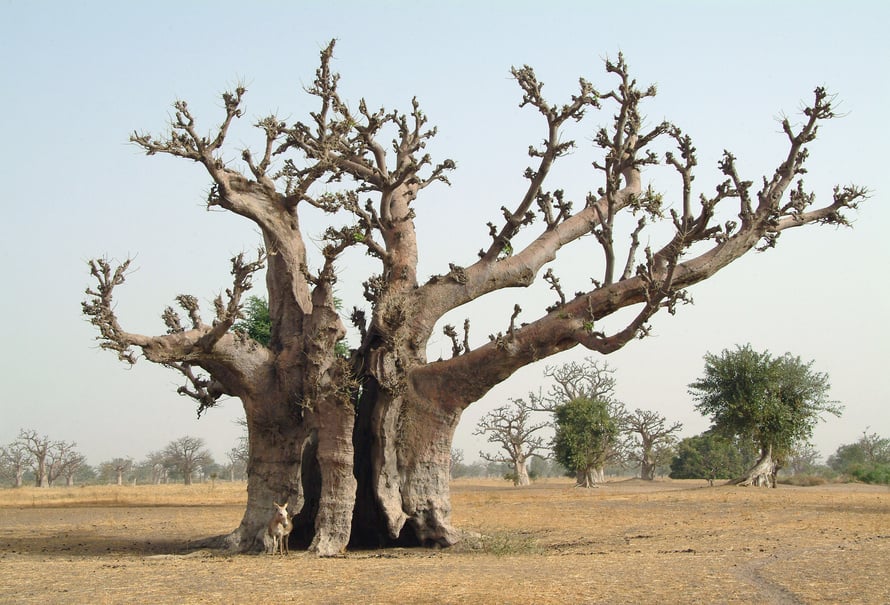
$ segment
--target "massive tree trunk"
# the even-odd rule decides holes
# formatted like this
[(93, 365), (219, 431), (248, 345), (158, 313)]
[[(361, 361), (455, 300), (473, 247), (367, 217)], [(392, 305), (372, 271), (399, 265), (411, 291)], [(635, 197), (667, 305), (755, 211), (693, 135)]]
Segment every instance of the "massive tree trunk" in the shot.
[(641, 465), (641, 479), (649, 481), (653, 481), (655, 477), (656, 464), (654, 462), (651, 455), (651, 450), (646, 450), (642, 456)]
[(525, 459), (520, 460), (516, 460), (514, 464), (514, 486), (525, 486), (530, 485), (530, 480)]
[(604, 468), (600, 465), (591, 465), (586, 468), (581, 470), (576, 473), (576, 487), (591, 488), (596, 488), (605, 483), (605, 479)]
[[(243, 87), (223, 94), (224, 118), (212, 136), (202, 136), (186, 102), (175, 102), (170, 134), (158, 138), (135, 132), (130, 139), (150, 154), (168, 154), (201, 164), (213, 180), (207, 202), (256, 223), (265, 246), (255, 262), (232, 258), (233, 285), (214, 301), (215, 318), (205, 323), (194, 295), (176, 297), (188, 320), (169, 307), (163, 315), (167, 333), (152, 337), (125, 332), (114, 313), (113, 289), (125, 281), (129, 260), (114, 269), (106, 259), (89, 262), (96, 283), (82, 309), (99, 331), (101, 346), (135, 364), (137, 347), (145, 358), (180, 372), (187, 382), (178, 391), (199, 401), (199, 414), (227, 394), (244, 404), (249, 439), (248, 502), (239, 528), (217, 541), (236, 551), (258, 550), (257, 536), (272, 514), (272, 503), (287, 500), (295, 517), (291, 541), (324, 556), (336, 555), (350, 544), (453, 544), (459, 537), (450, 519), (449, 468), (451, 440), (463, 409), (524, 366), (579, 345), (605, 355), (648, 333), (647, 323), (657, 311), (686, 301), (683, 288), (704, 280), (761, 243), (771, 246), (781, 230), (814, 222), (845, 224), (841, 209), (854, 206), (866, 191), (852, 186), (838, 191), (832, 204), (807, 212), (812, 200), (799, 190), (785, 206), (782, 197), (799, 173), (818, 121), (832, 116), (828, 95), (821, 88), (798, 133), (783, 121), (791, 149), (754, 201), (728, 152), (719, 166), (727, 180), (694, 211), (691, 187), (695, 151), (688, 138), (667, 122), (644, 131), (639, 104), (656, 90), (638, 90), (622, 58), (606, 67), (619, 84), (609, 93), (598, 93), (586, 79), (567, 105), (552, 105), (544, 99), (534, 72), (528, 67), (512, 71), (523, 92), (522, 105), (536, 109), (546, 122), (544, 143), (528, 151), (535, 165), (526, 169), (527, 188), (498, 225), (489, 224), (490, 241), (470, 267), (451, 263), (447, 272), (419, 282), (414, 203), (420, 192), (456, 167), (450, 159), (434, 166), (424, 147), (435, 134), (416, 100), (408, 113), (373, 111), (362, 101), (355, 112), (338, 94), (339, 76), (330, 70), (333, 42), (324, 49), (310, 92), (321, 105), (308, 121), (288, 125), (271, 116), (258, 121), (266, 142), (258, 158), (244, 149), (241, 170), (222, 151), (230, 125), (242, 116)], [(518, 323), (519, 306), (489, 342), (471, 346), (468, 319), (462, 344), (452, 326), (443, 326), (453, 343), (451, 359), (427, 361), (427, 347), (439, 322), (447, 313), (496, 291), (531, 286), (562, 249), (592, 233), (603, 250), (605, 270), (590, 290), (567, 297), (552, 270), (543, 276), (560, 299), (535, 320)], [(594, 137), (602, 156), (593, 165), (603, 185), (573, 207), (561, 189), (545, 189), (551, 166), (574, 146), (561, 130), (606, 102), (616, 105), (615, 122)], [(342, 253), (356, 246), (380, 263), (380, 272), (363, 283), (372, 316), (356, 308), (351, 318), (362, 337), (348, 360), (335, 352), (345, 332), (333, 294)], [(661, 196), (642, 188), (641, 169), (658, 160), (648, 145), (661, 137), (675, 142), (680, 156), (665, 155), (684, 185), (660, 249), (647, 249), (642, 265), (635, 258), (646, 221), (663, 219)], [(271, 331), (269, 343), (257, 343), (233, 328), (242, 316), (242, 297), (265, 264)], [(348, 219), (323, 233), (316, 258), (308, 258), (299, 210), (307, 206)], [(621, 275), (614, 245), (615, 217), (621, 212), (638, 214)], [(611, 335), (602, 331), (601, 320), (626, 307), (635, 307), (633, 317)], [(717, 202), (737, 198), (739, 223), (714, 221)], [(523, 249), (515, 249), (513, 238), (537, 218), (540, 230)]]
[(771, 446), (765, 446), (761, 448), (761, 455), (755, 464), (746, 472), (744, 476), (731, 482), (740, 486), (750, 486), (776, 488), (776, 478), (779, 467), (778, 461), (774, 458)]

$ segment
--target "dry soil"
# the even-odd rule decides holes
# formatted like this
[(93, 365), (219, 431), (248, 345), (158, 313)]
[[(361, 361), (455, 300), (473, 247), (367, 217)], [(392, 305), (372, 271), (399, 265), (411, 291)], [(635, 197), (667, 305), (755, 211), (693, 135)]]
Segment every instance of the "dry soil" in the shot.
[(542, 481), (520, 489), (497, 480), (457, 480), (452, 487), (453, 521), (469, 534), (464, 543), (446, 550), (398, 549), (350, 552), (339, 558), (319, 559), (301, 551), (287, 556), (233, 555), (191, 547), (199, 539), (231, 531), (240, 521), (245, 498), (243, 484), (160, 486), (0, 490), (0, 603), (78, 604), (129, 603), (364, 603), (890, 603), (890, 490), (886, 487), (858, 485), (782, 486), (773, 490), (724, 486), (709, 488), (699, 481), (615, 481), (592, 491), (574, 488), (567, 480)]

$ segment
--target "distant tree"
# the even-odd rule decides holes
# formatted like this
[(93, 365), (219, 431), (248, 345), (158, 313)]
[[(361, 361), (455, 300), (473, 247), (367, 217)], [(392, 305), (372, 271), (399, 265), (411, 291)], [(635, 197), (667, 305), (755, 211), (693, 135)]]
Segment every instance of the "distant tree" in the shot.
[(236, 477), (246, 477), (247, 467), (249, 456), (249, 445), (245, 432), (238, 440), (236, 445), (226, 452), (226, 458), (228, 462), (227, 468), (229, 473), (230, 481), (234, 482)]
[[(586, 357), (580, 362), (572, 361), (556, 366), (547, 366), (544, 371), (544, 377), (550, 379), (550, 387), (546, 393), (530, 394), (530, 406), (533, 410), (550, 412), (553, 416), (552, 424), (555, 432), (559, 434), (559, 421), (557, 411), (573, 401), (597, 401), (606, 406), (608, 417), (617, 422), (624, 414), (624, 407), (615, 397), (616, 380), (613, 369), (604, 361)], [(597, 456), (602, 461), (590, 469), (584, 462), (578, 470), (565, 460), (557, 457), (557, 463), (576, 475), (578, 484), (589, 487), (604, 480), (604, 469), (606, 462), (619, 460), (620, 454), (616, 435), (608, 438), (606, 449)], [(588, 455), (599, 448), (592, 443), (585, 447)], [(602, 438), (602, 434), (594, 432), (589, 436), (594, 440)], [(563, 410), (563, 415), (570, 414), (569, 410)], [(569, 438), (569, 433), (563, 433), (564, 438)], [(567, 442), (563, 442), (562, 446), (568, 447)]]
[(588, 357), (580, 362), (571, 361), (557, 366), (547, 366), (544, 371), (544, 376), (552, 381), (547, 394), (530, 394), (530, 407), (537, 411), (555, 412), (556, 407), (576, 399), (586, 399), (602, 401), (612, 404), (617, 404), (614, 391), (616, 384), (614, 369), (610, 368), (607, 362)]
[(536, 455), (531, 457), (528, 465), (530, 477), (563, 477), (567, 475), (567, 469), (552, 457), (544, 457)]
[(166, 455), (164, 451), (154, 451), (149, 453), (146, 457), (140, 464), (140, 473), (144, 476), (144, 480), (154, 485), (168, 482), (170, 469), (168, 463)]
[[(78, 466), (73, 472), (71, 479), (71, 485), (76, 484), (84, 485), (95, 484), (98, 479), (98, 469), (87, 463), (85, 463)], [(66, 473), (66, 485), (68, 481), (68, 477)]]
[(450, 474), (453, 479), (462, 475), (461, 472), (465, 466), (464, 461), (464, 453), (462, 449), (456, 448), (451, 448), (450, 457), (451, 455), (450, 470)]
[(868, 434), (865, 430), (858, 443), (864, 454), (866, 463), (875, 465), (890, 463), (890, 439), (881, 437), (876, 433)]
[(474, 433), (476, 435), (486, 436), (488, 443), (496, 444), (499, 448), (497, 455), (480, 451), (480, 456), (483, 460), (508, 464), (512, 467), (512, 477), (514, 485), (524, 486), (530, 483), (527, 467), (528, 458), (534, 453), (545, 449), (543, 438), (536, 433), (549, 426), (546, 422), (533, 423), (531, 418), (532, 410), (523, 399), (513, 399), (511, 404), (502, 406), (488, 413), (480, 420)]
[(626, 447), (627, 456), (629, 460), (639, 463), (641, 468), (640, 477), (645, 480), (654, 480), (656, 468), (668, 464), (673, 456), (675, 444), (677, 440), (675, 433), (682, 429), (682, 423), (678, 422), (668, 425), (665, 417), (657, 412), (635, 409), (633, 413), (624, 414), (620, 420), (620, 429), (629, 435), (629, 441)]
[(842, 445), (829, 457), (827, 462), (830, 467), (836, 471), (870, 483), (890, 483), (890, 439), (884, 438), (875, 433), (864, 432), (856, 443)]
[(24, 474), (28, 468), (32, 466), (32, 456), (28, 449), (18, 440), (17, 440), (4, 447), (0, 448), (0, 474), (5, 480), (9, 479), (14, 487), (22, 487)]
[(756, 463), (734, 482), (740, 485), (775, 487), (776, 474), (782, 460), (792, 448), (810, 438), (814, 427), (824, 412), (840, 416), (842, 407), (826, 398), (829, 388), (828, 375), (812, 371), (813, 362), (804, 363), (800, 359), (789, 354), (774, 358), (767, 352), (759, 353), (747, 345), (724, 351), (720, 355), (706, 354), (704, 376), (688, 386), (696, 401), (695, 408), (711, 420), (715, 429), (723, 434), (752, 440), (761, 452)]
[(106, 482), (118, 485), (123, 485), (124, 479), (124, 475), (130, 471), (133, 467), (133, 460), (129, 458), (122, 458), (118, 457), (104, 462), (99, 465), (99, 469), (100, 475)]
[(202, 468), (213, 463), (212, 456), (205, 446), (204, 440), (198, 437), (184, 436), (169, 443), (163, 451), (166, 462), (181, 475), (186, 486), (192, 484), (193, 475)]
[(820, 457), (819, 451), (810, 443), (802, 443), (790, 449), (785, 457), (785, 466), (792, 475), (799, 475), (812, 473), (817, 468)]
[(57, 478), (62, 477), (65, 479), (65, 484), (69, 487), (74, 485), (76, 476), (83, 467), (88, 466), (85, 456), (75, 450), (76, 444), (73, 443), (69, 444), (62, 442), (56, 453), (51, 466), (53, 475), (52, 479), (53, 483)]
[(577, 485), (581, 487), (593, 487), (604, 480), (603, 468), (608, 460), (617, 453), (620, 416), (607, 401), (582, 397), (571, 400), (556, 407), (554, 411), (555, 421), (555, 433), (552, 444), (552, 448), (557, 461), (576, 476)]
[(49, 485), (53, 486), (60, 477), (66, 477), (66, 485), (72, 485), (74, 475), (79, 467), (87, 462), (83, 455), (76, 451), (76, 443), (71, 443), (63, 441), (55, 441), (51, 443), (47, 452), (46, 463), (46, 468)]
[(40, 436), (36, 431), (32, 430), (21, 429), (17, 441), (27, 451), (30, 456), (35, 477), (35, 483), (37, 487), (50, 487), (50, 481), (49, 467), (47, 461), (51, 449), (55, 444), (47, 435)]
[(730, 438), (712, 431), (707, 431), (699, 435), (682, 439), (677, 446), (677, 453), (670, 465), (670, 479), (706, 479), (711, 486), (718, 479), (729, 479), (739, 476), (746, 471), (757, 456), (757, 451), (748, 441), (742, 442), (736, 437)]

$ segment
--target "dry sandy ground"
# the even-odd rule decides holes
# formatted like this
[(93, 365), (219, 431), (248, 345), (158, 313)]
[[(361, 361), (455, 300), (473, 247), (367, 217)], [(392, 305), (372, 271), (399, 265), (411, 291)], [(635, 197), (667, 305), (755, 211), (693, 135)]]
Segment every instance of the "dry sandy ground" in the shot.
[(526, 488), (512, 488), (502, 481), (456, 481), (453, 487), (454, 522), (461, 528), (481, 535), (448, 550), (405, 549), (353, 552), (336, 559), (318, 559), (301, 552), (286, 557), (230, 555), (189, 548), (189, 541), (225, 532), (237, 525), (243, 510), (243, 486), (195, 486), (162, 499), (155, 488), (107, 487), (102, 495), (77, 498), (77, 488), (56, 491), (53, 500), (42, 490), (0, 490), (0, 603), (314, 603), (890, 603), (890, 489), (876, 486), (836, 485), (801, 488), (785, 486), (772, 490), (731, 487), (704, 488), (701, 481), (615, 482), (596, 490), (574, 489), (568, 481), (545, 481)]

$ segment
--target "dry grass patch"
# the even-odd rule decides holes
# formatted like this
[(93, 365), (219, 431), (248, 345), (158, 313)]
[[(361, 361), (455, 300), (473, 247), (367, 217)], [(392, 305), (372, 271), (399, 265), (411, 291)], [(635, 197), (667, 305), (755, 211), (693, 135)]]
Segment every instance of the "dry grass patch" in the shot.
[(14, 489), (0, 489), (0, 507), (111, 506), (172, 506), (242, 504), (246, 503), (246, 484), (242, 482), (218, 482), (187, 485), (178, 484), (154, 485), (107, 485), (45, 488), (25, 487)]

